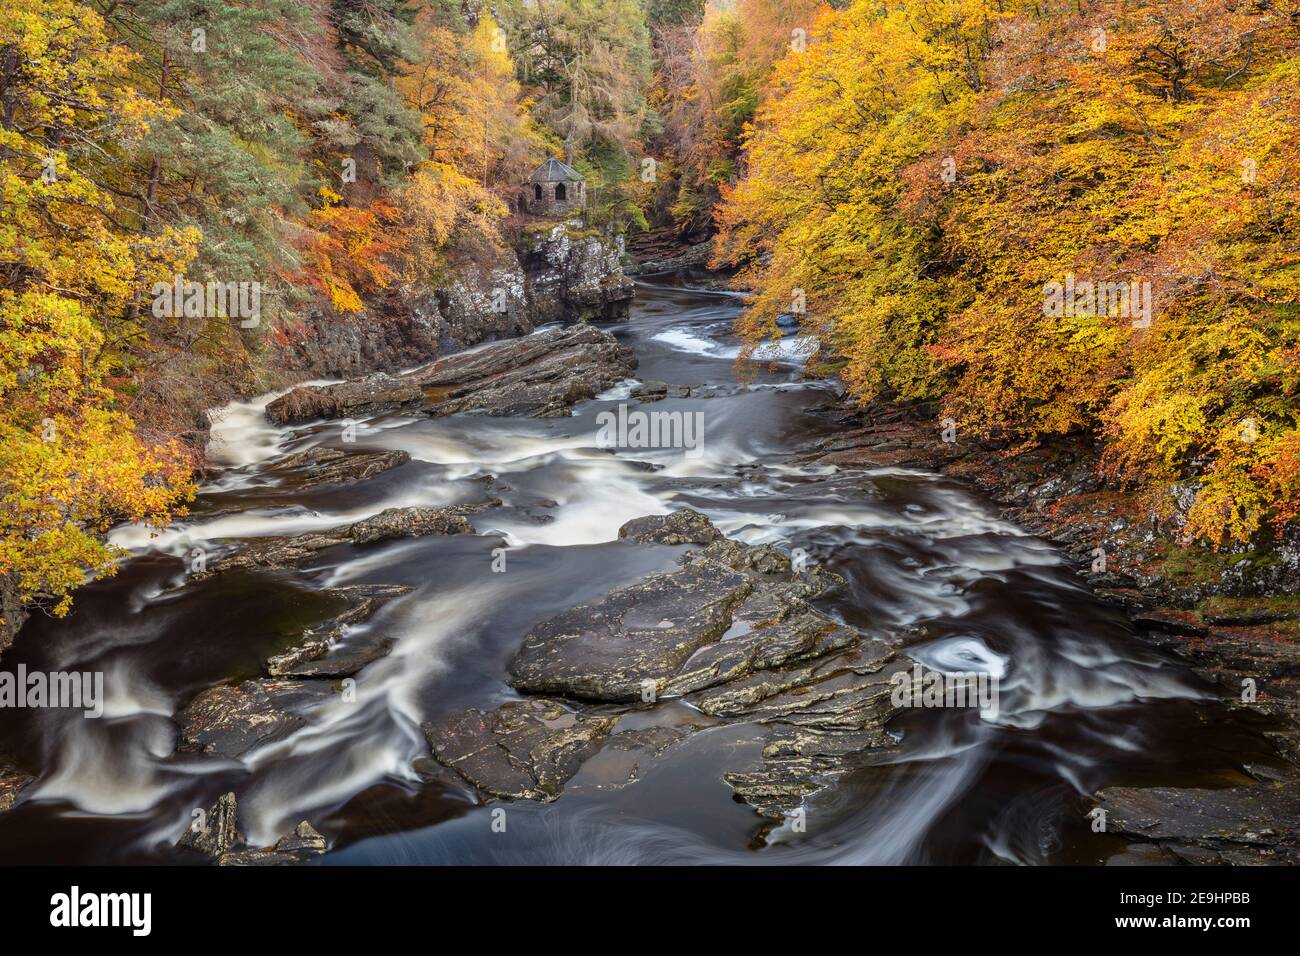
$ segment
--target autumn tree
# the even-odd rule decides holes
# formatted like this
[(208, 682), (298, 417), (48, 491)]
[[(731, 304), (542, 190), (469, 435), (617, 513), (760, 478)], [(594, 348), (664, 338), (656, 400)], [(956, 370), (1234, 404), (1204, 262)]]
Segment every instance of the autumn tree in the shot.
[(15, 581), (22, 600), (47, 602), (57, 614), (67, 611), (70, 591), (86, 578), (113, 573), (117, 554), (100, 537), (113, 522), (139, 520), (162, 524), (191, 489), (186, 460), (175, 446), (148, 446), (139, 439), (109, 381), (123, 337), (133, 333), (123, 323), (138, 289), (168, 279), (194, 255), (197, 232), (168, 226), (144, 233), (133, 227), (112, 190), (96, 180), (105, 157), (127, 157), (165, 116), (126, 82), (136, 58), (109, 39), (101, 16), (76, 0), (15, 0), (0, 25), (0, 317), (0, 573)]

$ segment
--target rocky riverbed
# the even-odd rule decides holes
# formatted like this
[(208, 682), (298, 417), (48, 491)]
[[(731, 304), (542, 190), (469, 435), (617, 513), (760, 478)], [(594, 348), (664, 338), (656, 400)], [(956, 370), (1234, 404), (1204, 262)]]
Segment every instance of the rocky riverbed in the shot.
[(1260, 864), (1300, 862), (1300, 612), (1300, 544), (1285, 540), (1261, 554), (1247, 548), (1221, 554), (1181, 541), (1180, 486), (1168, 489), (1172, 507), (1162, 516), (1097, 479), (1099, 447), (1069, 439), (1027, 449), (1009, 449), (1005, 444), (965, 438), (944, 429), (931, 408), (880, 406), (863, 411), (845, 407), (826, 411), (846, 428), (808, 453), (807, 460), (825, 464), (919, 467), (969, 480), (1001, 505), (1007, 518), (1058, 544), (1077, 562), (1078, 574), (1099, 594), (1125, 608), (1139, 638), (1185, 661), (1225, 707), (1256, 717), (1278, 759), (1243, 765), (1249, 785), (1223, 788), (1108, 788), (1097, 792), (1095, 805), (1107, 813), (1107, 830), (1135, 843), (1123, 862)]
[[(734, 296), (648, 283), (627, 323), (557, 327), (441, 357), (406, 374), (362, 375), (231, 406), (214, 428), (214, 472), (190, 519), (159, 535), (124, 527), (114, 539), (134, 553), (117, 578), (85, 589), (67, 621), (33, 620), (7, 659), (36, 669), (99, 669), (109, 689), (105, 721), (84, 720), (59, 711), (0, 713), (0, 857), (103, 862), (195, 861), (228, 865), (383, 862), (1291, 862), (1295, 856), (1294, 645), (1261, 636), (1287, 619), (1222, 604), (1240, 593), (1187, 591), (1176, 601), (1139, 601), (1154, 590), (1133, 568), (1161, 542), (1115, 537), (1120, 514), (1091, 477), (1086, 449), (1021, 452), (944, 440), (915, 409), (846, 410), (828, 383), (804, 379), (801, 342), (779, 343), (753, 366), (737, 367)], [(703, 441), (690, 447), (602, 439), (601, 415), (671, 423), (699, 414)], [(898, 695), (928, 678), (999, 686), (994, 709)], [(1091, 571), (1097, 546), (1111, 558), (1104, 572)]]

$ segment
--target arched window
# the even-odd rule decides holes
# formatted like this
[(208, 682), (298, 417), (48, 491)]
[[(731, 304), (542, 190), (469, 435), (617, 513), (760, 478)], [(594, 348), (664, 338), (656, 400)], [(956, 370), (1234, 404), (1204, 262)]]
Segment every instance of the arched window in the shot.
[(557, 183), (555, 190), (555, 199), (558, 201), (565, 201), (567, 198), (566, 186), (562, 183)]
[(538, 184), (534, 184), (533, 191), (534, 189), (534, 200), (539, 202), (542, 198), (542, 187)]

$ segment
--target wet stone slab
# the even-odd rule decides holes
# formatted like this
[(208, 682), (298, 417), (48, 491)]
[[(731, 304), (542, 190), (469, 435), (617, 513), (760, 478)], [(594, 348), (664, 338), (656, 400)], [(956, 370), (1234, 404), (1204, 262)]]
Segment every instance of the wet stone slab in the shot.
[(202, 692), (175, 716), (180, 729), (180, 750), (237, 759), (257, 745), (284, 738), (306, 724), (306, 719), (297, 711), (328, 699), (337, 693), (330, 682), (276, 678), (260, 678), (233, 685), (219, 685)]
[(1168, 788), (1109, 788), (1098, 792), (1098, 806), (1105, 811), (1107, 832), (1157, 847), (1185, 862), (1245, 865), (1300, 864), (1300, 777), (1220, 789)]
[(428, 366), (403, 376), (380, 374), (329, 386), (301, 386), (267, 405), (266, 415), (274, 424), (283, 425), (395, 410), (411, 410), (434, 416), (466, 412), (498, 416), (552, 417), (566, 414), (575, 403), (590, 399), (628, 377), (638, 364), (635, 355), (608, 332), (585, 324), (547, 330), (437, 359)]

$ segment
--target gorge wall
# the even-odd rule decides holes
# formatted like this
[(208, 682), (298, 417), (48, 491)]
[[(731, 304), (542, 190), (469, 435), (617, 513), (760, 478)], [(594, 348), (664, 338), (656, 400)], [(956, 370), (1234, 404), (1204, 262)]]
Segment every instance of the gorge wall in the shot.
[(277, 381), (286, 383), (312, 377), (351, 377), (368, 372), (404, 368), (481, 343), (528, 334), (538, 325), (558, 321), (613, 319), (625, 313), (634, 288), (622, 269), (622, 239), (565, 223), (547, 222), (531, 226), (491, 265), (470, 264), (458, 270), (451, 280), (442, 286), (399, 285), (358, 314), (340, 315), (325, 305), (312, 306), (280, 336), (268, 361)]

